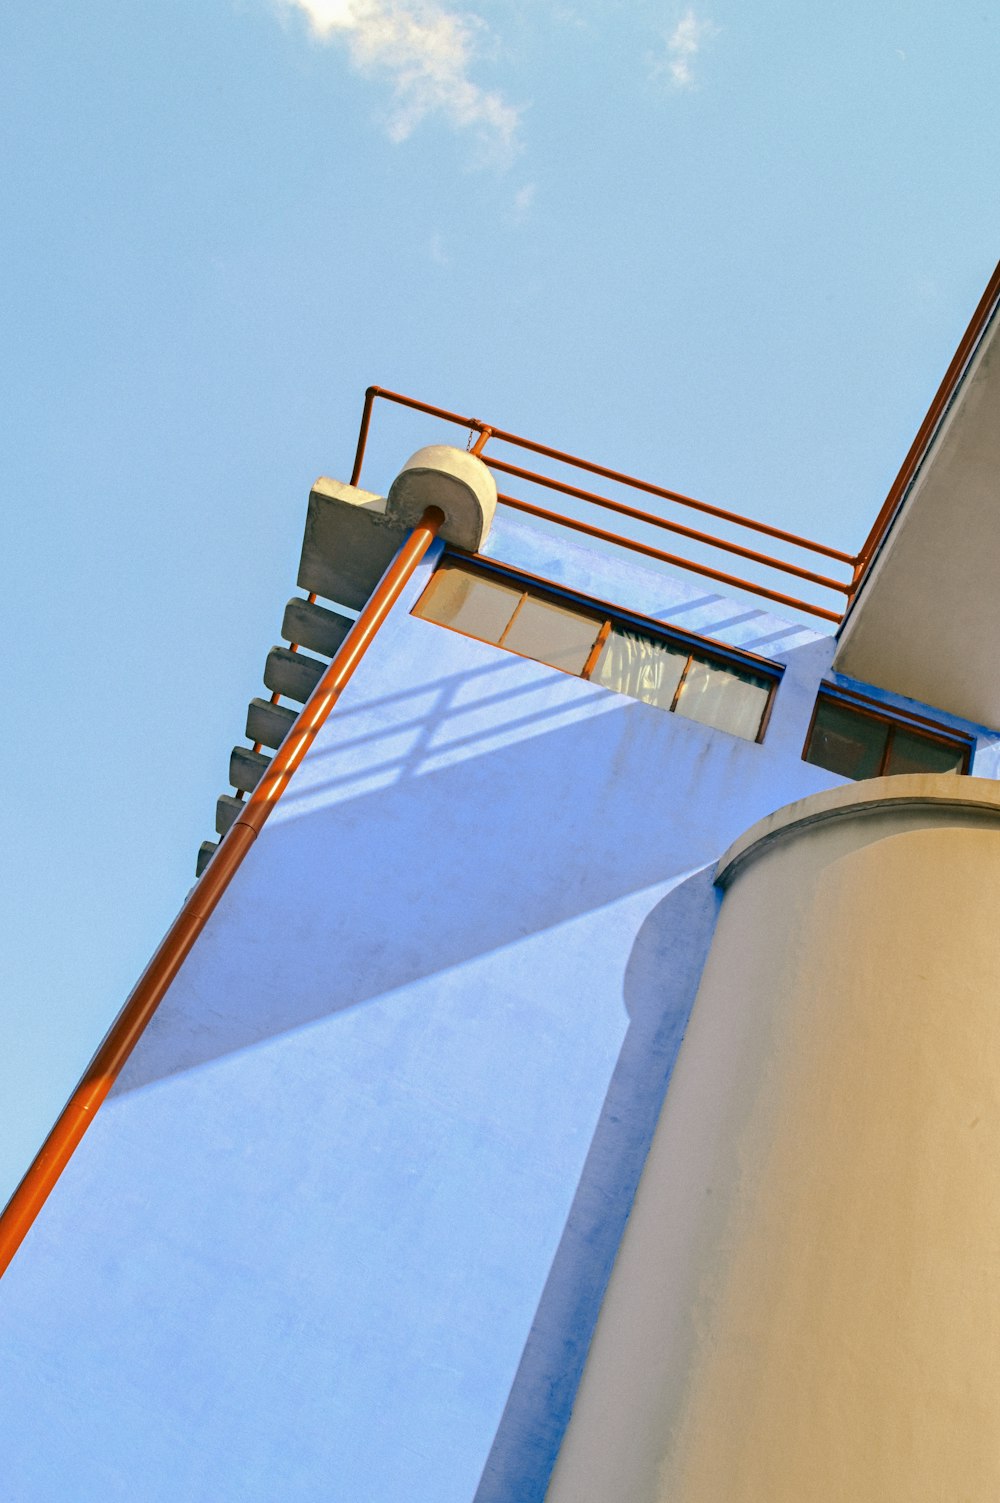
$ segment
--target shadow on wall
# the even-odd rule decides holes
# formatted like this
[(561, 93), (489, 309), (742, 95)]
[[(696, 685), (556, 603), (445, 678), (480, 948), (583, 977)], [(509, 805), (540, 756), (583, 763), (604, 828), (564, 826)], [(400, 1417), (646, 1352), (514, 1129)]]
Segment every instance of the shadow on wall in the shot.
[(504, 1413), (473, 1503), (542, 1503), (569, 1417), (604, 1294), (699, 983), (718, 913), (720, 895), (712, 881), (713, 867), (705, 867), (680, 884), (655, 906), (640, 930), (630, 956), (624, 985), (629, 1024), (560, 1243), (551, 1267)]
[(364, 720), (339, 715), (330, 740), (299, 771), (296, 783), (252, 851), (115, 1087), (118, 1094), (200, 1065), (365, 1002), (595, 910), (646, 887), (681, 879), (718, 855), (738, 832), (783, 801), (815, 787), (815, 769), (784, 767), (782, 797), (775, 798), (775, 759), (763, 748), (547, 669), (487, 650), (491, 663), (428, 686), (420, 714), (403, 694), (367, 702)]
[[(237, 1452), (261, 1442), (284, 1458), (290, 1433), (302, 1433), (309, 1463), (360, 1447), (349, 1495), (520, 1502), (543, 1497), (697, 984), (716, 912), (708, 865), (754, 819), (831, 779), (802, 761), (788, 727), (809, 712), (809, 674), (785, 676), (766, 745), (752, 744), (406, 617), (328, 725), (220, 904), (121, 1078), (120, 1095), (299, 1030), (302, 1035), (237, 1067), (149, 1094), (149, 1117), (134, 1096), (103, 1133), (108, 1155), (121, 1155), (127, 1253), (139, 1243), (186, 1310), (188, 1290), (174, 1275), (174, 1214), (195, 1214), (216, 1272), (201, 1287), (210, 1333), (184, 1343), (190, 1368), (216, 1372), (211, 1330), (258, 1331), (271, 1392), (244, 1370), (239, 1341), (222, 1344), (247, 1398), (224, 1421)], [(143, 1393), (146, 1335), (159, 1318), (102, 1346), (100, 1362)], [(79, 1259), (79, 1289), (94, 1291), (112, 1323), (123, 1318), (119, 1284)], [(304, 1191), (288, 1169), (299, 1135), (310, 1132), (313, 1100), (332, 1130), (313, 1138)], [(158, 1281), (141, 1260), (128, 1271), (137, 1307), (146, 1308)], [(65, 1191), (85, 1196), (105, 1163), (98, 1148)], [(315, 1095), (300, 1098), (287, 1059), (306, 1065)], [(459, 1161), (436, 1193), (434, 1165), (457, 1149)], [(364, 1451), (367, 1425), (382, 1404), (376, 1455)], [(311, 1304), (288, 1271), (309, 1269)], [(362, 1351), (364, 1361), (331, 1363), (330, 1351)], [(438, 1160), (413, 1127), (430, 1126)], [(526, 1060), (524, 1019), (538, 1026)], [(163, 1153), (147, 1129), (162, 1123)], [(199, 1116), (177, 1121), (195, 1097)]]

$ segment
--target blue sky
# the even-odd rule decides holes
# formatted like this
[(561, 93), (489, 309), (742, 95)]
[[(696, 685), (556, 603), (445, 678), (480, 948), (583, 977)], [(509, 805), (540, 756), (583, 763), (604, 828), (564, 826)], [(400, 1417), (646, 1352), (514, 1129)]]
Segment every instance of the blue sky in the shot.
[[(186, 892), (245, 713), (294, 582), (308, 485), (319, 472), (347, 478), (365, 385), (392, 386), (853, 550), (864, 538), (999, 254), (996, 102), (1000, 13), (981, 2), (806, 5), (778, 0), (698, 0), (697, 5), (426, 0), (107, 0), (95, 7), (9, 0), (0, 16), (3, 374), (7, 755), (5, 784), (1, 1196), (11, 1189)], [(367, 484), (383, 488), (412, 448), (441, 434), (391, 415), (378, 429)]]

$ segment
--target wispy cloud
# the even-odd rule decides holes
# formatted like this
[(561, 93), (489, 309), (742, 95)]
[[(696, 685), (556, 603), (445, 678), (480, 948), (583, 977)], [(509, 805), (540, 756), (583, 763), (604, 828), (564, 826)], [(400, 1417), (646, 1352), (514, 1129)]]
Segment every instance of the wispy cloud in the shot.
[(682, 16), (672, 33), (666, 39), (666, 61), (660, 64), (657, 71), (667, 73), (673, 86), (679, 89), (687, 89), (694, 85), (693, 61), (705, 43), (717, 34), (719, 29), (711, 20), (698, 18), (693, 8), (689, 7)]
[(525, 219), (528, 215), (534, 202), (537, 192), (537, 184), (532, 181), (523, 185), (514, 195), (514, 210), (516, 219), (521, 220)]
[(452, 10), (434, 0), (277, 0), (285, 10), (303, 12), (314, 35), (322, 42), (339, 41), (345, 46), (352, 65), (361, 73), (384, 76), (392, 87), (393, 105), (388, 124), (388, 136), (397, 143), (406, 140), (426, 117), (439, 114), (455, 129), (473, 131), (493, 156), (509, 157), (515, 148), (520, 114), (500, 93), (482, 88), (470, 75), (486, 25), (477, 17)]
[(427, 253), (430, 260), (436, 265), (442, 267), (449, 267), (452, 263), (452, 258), (447, 249), (443, 235), (436, 231), (432, 235), (427, 247)]

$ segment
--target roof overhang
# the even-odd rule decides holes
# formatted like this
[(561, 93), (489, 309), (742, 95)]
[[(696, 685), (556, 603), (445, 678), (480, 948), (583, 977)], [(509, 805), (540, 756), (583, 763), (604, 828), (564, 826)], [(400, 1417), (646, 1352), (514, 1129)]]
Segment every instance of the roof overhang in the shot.
[(865, 573), (842, 627), (834, 667), (838, 671), (984, 725), (1000, 725), (1000, 326), (1000, 272), (998, 268), (931, 410), (870, 541)]

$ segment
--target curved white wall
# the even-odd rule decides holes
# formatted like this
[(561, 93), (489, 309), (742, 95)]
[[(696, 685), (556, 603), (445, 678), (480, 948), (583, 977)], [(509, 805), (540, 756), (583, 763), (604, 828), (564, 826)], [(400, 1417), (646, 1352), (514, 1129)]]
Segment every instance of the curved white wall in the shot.
[(924, 776), (875, 780), (810, 797), (753, 828), (720, 863), (720, 880), (728, 889), (702, 984), (607, 1294), (572, 1418), (548, 1494), (549, 1503), (908, 1503), (949, 1499), (994, 1503), (1000, 1489), (1000, 786), (983, 780)]

